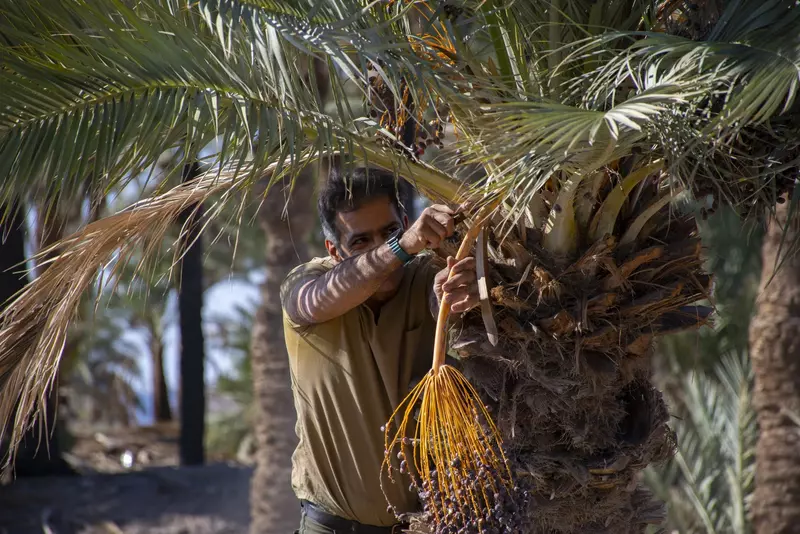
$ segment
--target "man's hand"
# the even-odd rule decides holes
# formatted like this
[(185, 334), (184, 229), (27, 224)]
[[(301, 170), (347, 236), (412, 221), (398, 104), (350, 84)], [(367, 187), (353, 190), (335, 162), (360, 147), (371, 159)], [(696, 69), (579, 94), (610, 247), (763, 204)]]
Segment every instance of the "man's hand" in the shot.
[[(451, 304), (451, 311), (455, 313), (462, 313), (468, 311), (479, 303), (479, 295), (475, 257), (467, 257), (456, 263), (454, 257), (448, 257), (446, 268), (437, 273), (434, 280), (434, 292), (440, 306), (444, 295), (448, 294), (448, 299)], [(451, 270), (453, 274), (448, 281)]]
[(404, 232), (399, 241), (400, 246), (409, 254), (414, 255), (425, 249), (437, 249), (443, 240), (451, 236), (454, 232), (453, 209), (443, 205), (433, 205), (426, 208), (414, 223)]

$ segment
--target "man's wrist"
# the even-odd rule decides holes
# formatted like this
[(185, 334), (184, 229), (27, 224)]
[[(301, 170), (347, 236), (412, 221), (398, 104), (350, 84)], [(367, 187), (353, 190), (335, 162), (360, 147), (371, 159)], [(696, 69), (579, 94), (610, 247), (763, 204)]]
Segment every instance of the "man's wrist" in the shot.
[(394, 255), (399, 261), (405, 265), (412, 260), (414, 256), (406, 252), (401, 246), (397, 237), (396, 236), (392, 236), (387, 243), (390, 249)]
[(404, 233), (398, 237), (398, 243), (403, 250), (410, 255), (415, 255), (422, 251), (423, 247), (419, 247), (414, 241), (412, 235)]
[(411, 251), (403, 245), (401, 241), (403, 235), (398, 231), (389, 238), (386, 243), (396, 258), (404, 265), (410, 262), (415, 257), (416, 253), (412, 250)]

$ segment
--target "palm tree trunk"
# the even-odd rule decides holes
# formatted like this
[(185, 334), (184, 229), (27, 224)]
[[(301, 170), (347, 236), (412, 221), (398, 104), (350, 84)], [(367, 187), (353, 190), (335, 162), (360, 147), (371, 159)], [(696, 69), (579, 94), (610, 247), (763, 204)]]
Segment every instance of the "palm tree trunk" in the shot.
[[(24, 245), (25, 240), (24, 219), (21, 213), (25, 210), (19, 205), (11, 207), (11, 212), (14, 216), (0, 220), (0, 309), (4, 308), (17, 292), (22, 290), (27, 282), (27, 275), (14, 272), (19, 269), (18, 264), (26, 260)], [(15, 466), (18, 470), (21, 466), (26, 472), (31, 447), (25, 447), (25, 443), (32, 440), (27, 438), (23, 443), (17, 455), (17, 460), (19, 467)], [(0, 444), (0, 457), (5, 457), (7, 451), (4, 444)], [(34, 436), (26, 436), (31, 439)]]
[[(291, 487), (291, 457), (297, 442), (295, 431), (296, 416), (291, 389), (290, 371), (283, 332), (282, 308), (280, 301), (280, 285), (291, 269), (308, 258), (309, 252), (308, 239), (316, 221), (312, 201), (315, 181), (327, 176), (327, 164), (318, 169), (312, 164), (298, 177), (287, 209), (286, 198), (276, 183), (259, 211), (259, 224), (264, 232), (266, 241), (266, 277), (261, 287), (261, 303), (256, 312), (251, 337), (251, 357), (255, 406), (256, 469), (251, 484), (251, 534), (283, 534), (296, 530), (299, 520), (299, 505)], [(308, 82), (316, 85), (322, 107), (328, 100), (331, 90), (328, 70), (324, 62), (314, 59), (309, 66)]]
[(11, 208), (11, 212), (15, 216), (6, 218), (0, 218), (0, 307), (4, 307), (9, 299), (13, 298), (17, 292), (24, 288), (28, 278), (26, 274), (17, 272), (21, 269), (18, 264), (26, 260), (24, 246), (25, 238), (23, 210), (19, 205)]
[(154, 323), (158, 318), (153, 316), (150, 326), (150, 347), (152, 360), (153, 374), (153, 401), (154, 419), (155, 423), (172, 421), (172, 411), (170, 405), (167, 384), (164, 369), (164, 349), (159, 330)]
[[(202, 465), (204, 461), (205, 409), (205, 383), (204, 379), (205, 351), (202, 324), (203, 288), (202, 244), (199, 221), (202, 213), (200, 208), (192, 206), (187, 208), (180, 218), (180, 224), (188, 223), (188, 231), (183, 240), (183, 244), (190, 244), (180, 262), (180, 283), (178, 291), (181, 341), (180, 358), (180, 458), (182, 465)], [(192, 180), (200, 174), (200, 165), (196, 162), (185, 167), (183, 173), (184, 182)]]
[[(755, 530), (760, 534), (777, 534), (800, 533), (800, 436), (794, 414), (800, 414), (800, 254), (790, 253), (800, 235), (797, 221), (787, 226), (788, 202), (778, 206), (776, 217), (770, 223), (762, 249), (763, 265), (762, 281), (755, 315), (750, 326), (750, 348), (755, 378), (754, 405), (757, 413), (760, 432), (756, 452), (756, 488), (753, 505)], [(780, 253), (780, 267), (775, 269), (783, 231), (786, 235)]]
[[(59, 374), (57, 373), (47, 396), (46, 407), (41, 425), (35, 425), (25, 436), (20, 444), (15, 461), (15, 474), (20, 477), (69, 475), (75, 472), (62, 456), (61, 443), (57, 427), (58, 417), (59, 385)], [(75, 218), (75, 212), (67, 216), (55, 212), (46, 217), (41, 212), (37, 214), (36, 238), (41, 250), (54, 244), (63, 237), (67, 221)], [(25, 260), (24, 245), (24, 210), (20, 210), (18, 215), (11, 224), (16, 229), (15, 248), (9, 259), (9, 264), (15, 264)], [(36, 265), (39, 276), (47, 267), (46, 260), (57, 253), (53, 253)], [(25, 279), (17, 281), (24, 284)]]
[(261, 287), (262, 302), (256, 312), (251, 341), (252, 368), (256, 401), (255, 433), (257, 441), (257, 465), (251, 488), (251, 533), (256, 534), (284, 534), (296, 529), (299, 519), (299, 508), (291, 486), (291, 456), (296, 445), (295, 425), (296, 419), (291, 389), (290, 373), (283, 331), (282, 311), (279, 294), (282, 281), (292, 268), (307, 258), (306, 239), (314, 223), (312, 205), (308, 199), (312, 197), (314, 180), (309, 173), (299, 179), (294, 189), (288, 211), (288, 221), (282, 218), (285, 198), (276, 187), (268, 196), (259, 212), (259, 222), (266, 236), (266, 278)]

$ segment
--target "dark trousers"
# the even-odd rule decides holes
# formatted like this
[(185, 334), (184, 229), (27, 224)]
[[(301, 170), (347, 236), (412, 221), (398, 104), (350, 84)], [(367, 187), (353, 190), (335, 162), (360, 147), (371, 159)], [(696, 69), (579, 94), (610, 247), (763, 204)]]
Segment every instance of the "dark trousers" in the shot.
[[(350, 534), (354, 533), (365, 534), (379, 534), (402, 533), (401, 525), (396, 525), (393, 527), (376, 527), (364, 525), (327, 515), (324, 511), (322, 517), (319, 516), (320, 510), (305, 502), (301, 507), (301, 519), (300, 528), (293, 533), (296, 534)], [(312, 506), (311, 513), (306, 508), (307, 506)], [(335, 525), (340, 524), (335, 528), (325, 525)]]
[(300, 527), (294, 534), (338, 534), (333, 530), (328, 528), (316, 522), (304, 513), (302, 513)]

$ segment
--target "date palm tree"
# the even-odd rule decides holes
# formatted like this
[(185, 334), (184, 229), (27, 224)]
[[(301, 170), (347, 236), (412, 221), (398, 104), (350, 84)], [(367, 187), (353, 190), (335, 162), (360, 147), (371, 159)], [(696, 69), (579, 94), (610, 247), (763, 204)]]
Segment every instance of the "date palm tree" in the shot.
[(763, 245), (763, 267), (761, 285), (754, 318), (750, 325), (750, 349), (755, 375), (754, 404), (757, 414), (760, 433), (755, 453), (757, 465), (753, 510), (755, 531), (760, 534), (797, 532), (800, 518), (800, 501), (792, 497), (800, 490), (796, 475), (800, 467), (800, 453), (796, 452), (795, 442), (800, 410), (800, 383), (794, 370), (800, 350), (798, 343), (800, 316), (800, 256), (793, 245), (799, 236), (797, 222), (790, 219), (791, 206), (787, 203), (779, 206), (775, 217), (770, 221)]
[[(491, 225), (476, 247), (485, 292), (481, 308), (453, 321), (451, 352), (487, 404), (503, 438), (515, 485), (513, 523), (501, 522), (504, 532), (639, 532), (664, 517), (662, 508), (637, 481), (639, 471), (672, 455), (674, 440), (661, 394), (650, 381), (652, 341), (660, 335), (705, 324), (711, 310), (696, 303), (707, 296), (711, 279), (703, 270), (695, 215), (721, 204), (735, 206), (741, 216), (762, 217), (794, 183), (798, 161), (797, 102), (800, 9), (794, 0), (737, 0), (717, 10), (715, 3), (565, 0), (539, 2), (295, 0), (139, 0), (36, 0), (19, 4), (4, 0), (0, 12), (3, 64), (0, 89), (6, 96), (0, 124), (0, 160), (7, 178), (0, 187), (4, 198), (17, 198), (46, 178), (68, 192), (88, 168), (102, 185), (120, 184), (168, 148), (182, 146), (188, 162), (197, 158), (190, 148), (220, 142), (214, 170), (191, 182), (155, 194), (120, 213), (93, 223), (62, 240), (59, 259), (0, 315), (0, 417), (13, 418), (16, 443), (51, 374), (80, 295), (111, 255), (157, 254), (162, 235), (189, 204), (204, 203), (204, 221), (219, 215), (227, 202), (252, 202), (256, 184), (268, 180), (267, 194), (290, 198), (295, 179), (311, 161), (339, 155), (346, 164), (365, 163), (397, 171), (431, 199), (475, 206), (501, 198)], [(334, 106), (323, 107), (316, 84), (303, 66), (314, 57), (327, 63)], [(434, 513), (409, 517), (416, 531), (451, 532), (460, 527), (438, 524)], [(363, 105), (353, 106), (345, 95), (352, 86), (363, 92)], [(703, 24), (695, 24), (694, 9), (703, 11)]]

